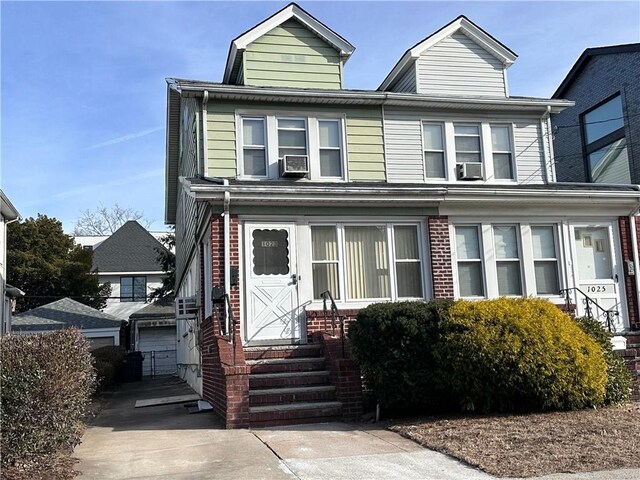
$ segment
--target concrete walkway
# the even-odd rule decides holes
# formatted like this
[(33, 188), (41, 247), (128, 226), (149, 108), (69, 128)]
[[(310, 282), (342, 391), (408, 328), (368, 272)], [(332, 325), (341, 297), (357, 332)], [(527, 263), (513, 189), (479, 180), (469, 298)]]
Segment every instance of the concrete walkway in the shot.
[[(189, 415), (182, 404), (134, 408), (135, 400), (188, 394), (193, 393), (185, 384), (172, 379), (157, 379), (123, 386), (117, 390), (87, 431), (74, 454), (80, 461), (76, 467), (86, 479), (100, 479), (253, 480), (312, 480), (375, 480), (479, 480), (495, 478), (445, 455), (424, 448), (394, 433), (373, 425), (335, 423), (293, 426), (254, 430), (225, 430), (212, 413)], [(640, 478), (640, 470), (618, 470), (574, 475), (564, 474), (548, 476), (544, 480), (634, 480)]]

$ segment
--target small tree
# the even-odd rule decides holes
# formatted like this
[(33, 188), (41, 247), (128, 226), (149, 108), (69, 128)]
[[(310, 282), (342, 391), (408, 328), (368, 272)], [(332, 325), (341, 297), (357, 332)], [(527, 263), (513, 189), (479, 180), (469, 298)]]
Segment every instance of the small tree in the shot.
[(172, 251), (175, 247), (175, 233), (168, 233), (159, 240), (164, 244), (164, 249), (156, 247), (157, 256), (157, 260), (163, 270), (166, 274), (162, 280), (162, 285), (151, 292), (149, 296), (149, 300), (153, 300), (174, 294), (175, 286), (175, 276), (176, 260), (175, 255)]
[(123, 224), (130, 220), (134, 220), (140, 223), (147, 230), (151, 223), (143, 213), (132, 208), (126, 208), (120, 207), (117, 203), (111, 207), (106, 207), (101, 204), (94, 210), (88, 210), (83, 211), (74, 226), (73, 235), (110, 235), (120, 228)]
[(106, 299), (110, 296), (111, 288), (109, 284), (99, 285), (97, 274), (91, 272), (92, 266), (92, 252), (74, 244), (73, 239), (64, 233), (60, 221), (43, 215), (38, 215), (37, 219), (29, 218), (22, 222), (11, 223), (7, 229), (7, 282), (25, 291), (26, 296), (17, 300), (16, 311), (21, 312), (46, 304), (67, 296), (94, 308), (100, 309), (106, 307)]

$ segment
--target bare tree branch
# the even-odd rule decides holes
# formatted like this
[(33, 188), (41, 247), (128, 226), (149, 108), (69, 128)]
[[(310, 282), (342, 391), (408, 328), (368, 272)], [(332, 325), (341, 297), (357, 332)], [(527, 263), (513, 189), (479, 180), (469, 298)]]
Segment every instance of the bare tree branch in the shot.
[(88, 209), (82, 212), (74, 226), (73, 235), (109, 235), (113, 233), (124, 224), (127, 220), (134, 220), (141, 224), (144, 228), (148, 229), (152, 222), (145, 217), (143, 213), (130, 207), (125, 208), (121, 207), (116, 203), (111, 207), (107, 207), (101, 204), (94, 210)]

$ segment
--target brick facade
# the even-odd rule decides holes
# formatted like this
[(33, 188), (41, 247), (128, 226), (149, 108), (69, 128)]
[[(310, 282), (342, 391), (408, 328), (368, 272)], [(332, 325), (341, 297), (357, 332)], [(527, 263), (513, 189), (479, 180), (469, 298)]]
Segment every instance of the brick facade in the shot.
[[(225, 271), (224, 258), (224, 217), (215, 215), (211, 219), (212, 276), (212, 285), (217, 286), (224, 287), (225, 280), (224, 275)], [(239, 224), (237, 215), (230, 215), (230, 266), (239, 268), (239, 248), (240, 244), (239, 240), (238, 225)], [(229, 296), (234, 318), (236, 321), (236, 334), (240, 335), (240, 289), (238, 286), (232, 287)]]
[(625, 350), (616, 351), (624, 360), (627, 367), (632, 373), (634, 380), (634, 387), (631, 394), (631, 401), (640, 401), (640, 344), (631, 344), (630, 347)]
[(450, 298), (454, 297), (454, 290), (453, 275), (451, 263), (452, 255), (450, 241), (448, 217), (444, 216), (429, 216), (428, 221), (429, 250), (430, 254), (433, 298)]
[[(638, 279), (633, 275), (629, 274), (626, 267), (627, 262), (634, 263), (634, 256), (633, 252), (634, 246), (637, 250), (638, 245), (633, 246), (631, 231), (631, 227), (629, 217), (622, 216), (618, 219), (621, 247), (622, 259), (623, 263), (622, 267), (625, 287), (627, 295), (628, 315), (630, 327), (631, 330), (640, 330), (640, 314), (637, 297)], [(636, 222), (636, 230), (639, 226), (637, 220)]]

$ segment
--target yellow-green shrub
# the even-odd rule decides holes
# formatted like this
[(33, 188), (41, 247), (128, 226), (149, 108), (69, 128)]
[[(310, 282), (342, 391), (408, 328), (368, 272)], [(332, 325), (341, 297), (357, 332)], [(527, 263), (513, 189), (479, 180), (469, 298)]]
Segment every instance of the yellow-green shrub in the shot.
[(441, 381), (446, 385), (452, 400), (458, 401), (463, 409), (482, 411), (506, 411), (572, 409), (603, 404), (604, 398), (607, 366), (600, 346), (581, 330), (573, 320), (548, 301), (532, 298), (502, 299), (475, 301), (456, 301), (450, 310), (448, 318), (441, 323), (441, 340), (433, 349), (442, 376)]

